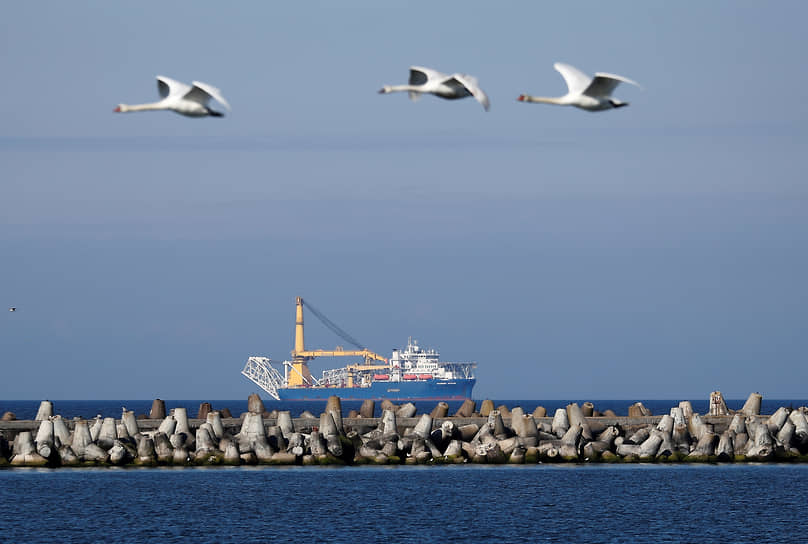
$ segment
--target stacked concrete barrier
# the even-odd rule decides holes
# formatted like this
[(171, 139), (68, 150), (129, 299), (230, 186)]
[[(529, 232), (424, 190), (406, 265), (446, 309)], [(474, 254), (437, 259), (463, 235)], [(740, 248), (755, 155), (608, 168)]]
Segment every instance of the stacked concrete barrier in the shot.
[[(343, 418), (340, 398), (331, 397), (319, 417), (305, 413), (294, 419), (288, 411), (263, 412), (264, 406), (252, 396), (247, 405), (255, 411), (247, 411), (237, 420), (222, 417), (222, 412), (200, 409), (205, 418), (189, 419), (184, 408), (174, 408), (161, 420), (137, 420), (132, 412), (124, 410), (120, 420), (104, 418), (66, 420), (53, 412), (52, 402), (44, 401), (37, 416), (43, 418), (29, 423), (13, 421), (0, 429), (19, 429), (0, 437), (0, 466), (172, 465), (339, 464), (392, 464), (585, 462), (678, 462), (808, 461), (808, 408), (781, 407), (769, 415), (760, 415), (761, 395), (753, 393), (738, 413), (727, 411), (720, 392), (711, 392), (710, 415), (695, 414), (688, 400), (680, 403), (663, 416), (653, 416), (639, 403), (633, 404), (634, 418), (599, 417), (595, 405), (571, 403), (549, 417), (544, 410), (528, 414), (520, 407), (494, 406), (485, 400), (477, 413), (473, 402), (463, 403), (456, 416), (448, 417), (448, 405), (439, 402), (433, 411), (416, 416), (415, 405), (384, 402), (381, 417)], [(364, 405), (365, 414), (373, 407)]]

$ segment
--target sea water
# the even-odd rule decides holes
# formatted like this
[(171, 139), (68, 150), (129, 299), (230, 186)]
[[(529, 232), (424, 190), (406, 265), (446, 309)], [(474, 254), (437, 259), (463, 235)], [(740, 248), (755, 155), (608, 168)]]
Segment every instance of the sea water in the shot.
[(805, 542), (805, 505), (808, 500), (808, 465), (768, 465), (538, 465), (515, 466), (275, 467), (118, 469), (0, 469), (0, 542), (128, 543), (151, 542), (294, 542), (361, 543), (559, 542), (570, 543)]

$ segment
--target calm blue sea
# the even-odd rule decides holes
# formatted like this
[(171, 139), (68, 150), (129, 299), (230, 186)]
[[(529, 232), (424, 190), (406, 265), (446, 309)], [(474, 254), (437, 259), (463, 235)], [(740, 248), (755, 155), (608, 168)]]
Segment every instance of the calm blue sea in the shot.
[(348, 543), (551, 542), (578, 543), (805, 542), (804, 510), (808, 497), (808, 465), (541, 465), (519, 466), (358, 467), (328, 468), (309, 467), (117, 469), (26, 469), (0, 470), (0, 542), (126, 543), (155, 542), (308, 542)]
[[(153, 400), (54, 400), (54, 412), (68, 418), (78, 417), (91, 418), (97, 416), (120, 418), (124, 406), (138, 414), (149, 414)], [(581, 404), (587, 400), (575, 399), (571, 400), (493, 400), (496, 406), (503, 404), (510, 408), (520, 406), (529, 414), (539, 405), (544, 406), (551, 416), (557, 408), (563, 408), (572, 401)], [(317, 416), (325, 409), (325, 401), (313, 402), (299, 401), (285, 402), (263, 400), (267, 410), (290, 410), (294, 417), (307, 410)], [(41, 400), (0, 400), (0, 416), (7, 411), (14, 412), (18, 419), (34, 419)], [(656, 415), (668, 413), (671, 407), (677, 406), (680, 400), (690, 400), (695, 411), (702, 414), (708, 412), (708, 399), (682, 399), (678, 400), (639, 400)], [(768, 399), (764, 398), (762, 402), (762, 414), (772, 414), (779, 406), (796, 407), (808, 405), (808, 399)], [(611, 408), (617, 415), (627, 415), (628, 407), (637, 400), (590, 400), (597, 410), (604, 411)], [(235, 418), (247, 409), (247, 399), (240, 400), (214, 400), (210, 401), (214, 409), (228, 408)], [(190, 417), (196, 417), (200, 404), (205, 400), (165, 400), (167, 410), (176, 407), (185, 407)], [(437, 402), (417, 402), (418, 413), (429, 413), (436, 406)], [(352, 409), (359, 409), (362, 401), (343, 401), (342, 405), (344, 416)], [(741, 409), (746, 399), (731, 399), (726, 401), (730, 409)], [(463, 403), (459, 402), (450, 402), (450, 415)], [(376, 402), (376, 417), (380, 416), (380, 403)], [(477, 403), (478, 409), (482, 401), (478, 399)]]

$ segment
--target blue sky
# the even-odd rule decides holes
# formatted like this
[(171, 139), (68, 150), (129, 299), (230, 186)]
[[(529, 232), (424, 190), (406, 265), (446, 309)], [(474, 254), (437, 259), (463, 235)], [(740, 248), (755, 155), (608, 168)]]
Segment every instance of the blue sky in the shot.
[[(243, 398), (257, 388), (238, 373), (250, 354), (284, 360), (292, 346), (295, 295), (303, 296), (373, 350), (386, 355), (410, 336), (441, 350), (444, 359), (478, 361), (476, 396), (503, 399), (707, 398), (716, 388), (732, 399), (757, 391), (770, 398), (806, 398), (808, 189), (803, 165), (807, 136), (805, 3), (730, 2), (620, 3), (604, 10), (601, 3), (368, 2), (295, 4), (186, 2), (137, 4), (30, 2), (4, 5), (0, 19), (0, 166), (0, 304), (19, 308), (0, 317), (0, 397), (10, 399)], [(631, 107), (599, 113), (515, 101), (519, 93), (558, 96), (566, 90), (555, 61), (631, 77), (644, 87), (619, 86), (614, 94)], [(154, 101), (158, 74), (217, 85), (234, 109), (224, 119), (187, 119), (169, 112), (112, 114), (115, 104)], [(383, 84), (405, 83), (410, 64), (475, 75), (492, 100), (489, 114), (476, 102), (375, 94)], [(342, 342), (308, 316), (307, 344), (328, 349)], [(343, 363), (325, 359), (312, 364), (314, 372)]]

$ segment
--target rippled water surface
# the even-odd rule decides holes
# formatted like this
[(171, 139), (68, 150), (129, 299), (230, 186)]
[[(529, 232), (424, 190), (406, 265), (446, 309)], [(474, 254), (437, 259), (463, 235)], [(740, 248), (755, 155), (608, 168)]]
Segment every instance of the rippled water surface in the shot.
[(351, 467), (104, 469), (0, 469), (0, 502), (5, 510), (0, 518), (0, 542), (320, 542), (339, 543), (394, 542), (757, 542), (805, 541), (803, 522), (808, 495), (808, 465), (533, 465), (529, 466)]

